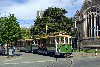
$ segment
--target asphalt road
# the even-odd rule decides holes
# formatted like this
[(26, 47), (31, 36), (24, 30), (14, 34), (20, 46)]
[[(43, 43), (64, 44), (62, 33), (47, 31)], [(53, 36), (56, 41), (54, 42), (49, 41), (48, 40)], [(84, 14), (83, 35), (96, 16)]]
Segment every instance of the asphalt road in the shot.
[(16, 52), (17, 56), (12, 57), (8, 58), (4, 57), (0, 57), (0, 61), (1, 59), (0, 63), (0, 67), (100, 67), (100, 58), (96, 58), (94, 57), (95, 58), (91, 57), (80, 57), (82, 58), (78, 57), (66, 58), (58, 58), (56, 62), (56, 58), (53, 57), (40, 55), (36, 54), (28, 53), (20, 52)]
[(73, 61), (72, 67), (100, 67), (100, 57), (87, 57), (89, 58), (83, 57), (85, 58), (74, 58)]

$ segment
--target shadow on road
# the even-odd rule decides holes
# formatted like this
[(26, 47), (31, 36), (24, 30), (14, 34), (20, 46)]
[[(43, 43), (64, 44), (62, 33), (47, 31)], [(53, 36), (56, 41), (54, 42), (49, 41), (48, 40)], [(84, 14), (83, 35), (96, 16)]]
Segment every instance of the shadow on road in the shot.
[[(23, 54), (15, 54), (12, 56), (21, 56)], [(0, 54), (0, 56), (9, 56), (6, 54)]]

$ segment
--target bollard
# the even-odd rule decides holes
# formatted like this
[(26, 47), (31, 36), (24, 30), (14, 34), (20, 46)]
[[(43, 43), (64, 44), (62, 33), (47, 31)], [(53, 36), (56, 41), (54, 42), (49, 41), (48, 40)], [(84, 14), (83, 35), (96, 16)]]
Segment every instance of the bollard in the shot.
[(57, 56), (56, 58), (56, 63), (57, 61)]
[(97, 47), (95, 50), (95, 56), (97, 56)]

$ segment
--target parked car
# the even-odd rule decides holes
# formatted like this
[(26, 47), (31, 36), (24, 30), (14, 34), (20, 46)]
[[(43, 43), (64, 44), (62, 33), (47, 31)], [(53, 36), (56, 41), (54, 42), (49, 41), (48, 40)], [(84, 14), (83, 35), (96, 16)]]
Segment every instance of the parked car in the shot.
[(25, 46), (17, 46), (17, 49), (21, 51), (25, 51), (26, 47), (25, 49)]
[(0, 54), (5, 54), (5, 50), (6, 51), (4, 47), (0, 45)]

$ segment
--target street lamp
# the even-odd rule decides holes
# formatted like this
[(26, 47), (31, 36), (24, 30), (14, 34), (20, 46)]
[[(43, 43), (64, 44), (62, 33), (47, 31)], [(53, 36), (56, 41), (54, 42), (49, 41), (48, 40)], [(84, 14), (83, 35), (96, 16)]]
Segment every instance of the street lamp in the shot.
[[(75, 32), (80, 30), (76, 30), (78, 29), (76, 24), (78, 24), (76, 23), (80, 21), (80, 14), (78, 10), (77, 9), (75, 16), (74, 17), (74, 21), (75, 21), (73, 25), (74, 29), (73, 28), (74, 32), (74, 38), (76, 39), (74, 39), (76, 42), (78, 37), (78, 42), (80, 43), (80, 39), (79, 32), (77, 33)], [(76, 47), (77, 49), (77, 44), (78, 43), (74, 44)], [(79, 53), (80, 51), (80, 45), (78, 45), (79, 47)], [(78, 34), (78, 36), (77, 38), (76, 34)]]

